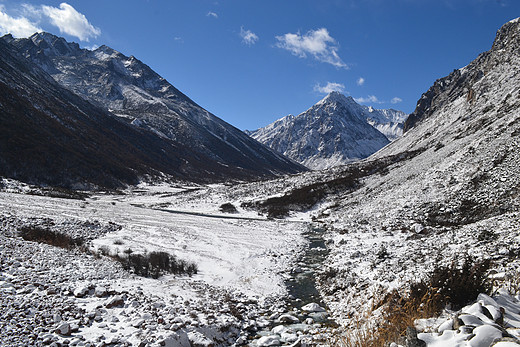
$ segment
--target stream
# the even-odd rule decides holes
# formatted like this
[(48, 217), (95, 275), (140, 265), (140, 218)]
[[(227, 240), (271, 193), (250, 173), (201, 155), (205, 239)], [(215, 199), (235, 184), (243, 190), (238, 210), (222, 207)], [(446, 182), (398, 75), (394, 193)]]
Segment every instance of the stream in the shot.
[[(308, 345), (302, 342), (301, 338), (305, 336), (314, 336), (314, 342), (325, 342), (328, 335), (333, 328), (337, 327), (335, 321), (330, 318), (325, 305), (316, 287), (317, 270), (321, 267), (329, 252), (326, 246), (323, 235), (325, 230), (317, 228), (310, 227), (301, 235), (309, 242), (297, 260), (295, 265), (285, 282), (289, 294), (285, 312), (276, 319), (271, 326), (257, 332), (256, 336), (249, 346), (291, 346)], [(322, 312), (309, 312), (301, 309), (307, 305), (315, 303), (326, 310)], [(290, 315), (298, 319), (298, 322), (280, 321), (280, 317)], [(271, 336), (280, 336), (279, 344), (270, 344), (266, 339)], [(267, 342), (262, 345), (262, 341)]]

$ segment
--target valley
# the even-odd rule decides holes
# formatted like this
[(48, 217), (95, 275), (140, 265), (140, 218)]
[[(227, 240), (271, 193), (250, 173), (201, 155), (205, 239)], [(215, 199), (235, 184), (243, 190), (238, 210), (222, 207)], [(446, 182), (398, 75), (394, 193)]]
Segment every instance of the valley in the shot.
[[(0, 145), (0, 344), (8, 346), (157, 346), (180, 347), (268, 346), (513, 347), (520, 343), (520, 18), (503, 24), (490, 49), (465, 66), (438, 80), (421, 96), (409, 118), (402, 112), (359, 105), (354, 98), (334, 91), (299, 116), (288, 116), (254, 132), (243, 132), (205, 110), (139, 60), (106, 46), (87, 49), (43, 31), (24, 39), (6, 35), (0, 39)], [(346, 67), (334, 50), (336, 67)]]

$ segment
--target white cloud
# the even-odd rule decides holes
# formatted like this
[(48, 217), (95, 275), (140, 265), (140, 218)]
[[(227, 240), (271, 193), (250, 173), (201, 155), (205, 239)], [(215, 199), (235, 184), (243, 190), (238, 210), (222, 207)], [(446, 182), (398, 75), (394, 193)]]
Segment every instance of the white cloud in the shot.
[(66, 3), (61, 3), (59, 8), (43, 5), (42, 8), (43, 14), (49, 17), (52, 24), (59, 28), (61, 33), (65, 33), (78, 38), (82, 41), (89, 41), (89, 38), (95, 38), (101, 34), (101, 30), (91, 25), (85, 16), (77, 11), (70, 5)]
[(345, 92), (345, 85), (340, 83), (332, 82), (327, 82), (326, 86), (321, 86), (318, 82), (314, 87), (314, 91), (325, 94), (328, 94), (334, 91), (337, 91), (343, 93)]
[(306, 58), (308, 54), (313, 57), (318, 61), (330, 64), (339, 68), (348, 68), (337, 53), (338, 49), (339, 49), (334, 38), (332, 38), (326, 28), (321, 28), (316, 30), (312, 30), (303, 35), (299, 34), (288, 33), (281, 36), (276, 36), (277, 42), (276, 46), (288, 50), (293, 54), (301, 58)]
[(218, 14), (214, 12), (210, 11), (209, 11), (206, 16), (216, 18), (218, 18)]
[(354, 98), (354, 100), (358, 103), (377, 103), (379, 104), (384, 102), (379, 101), (377, 97), (373, 95), (369, 95), (369, 96), (365, 98), (366, 97)]
[(85, 46), (84, 48), (89, 50), (92, 51), (93, 51), (99, 48), (99, 45), (93, 44), (95, 45), (89, 46)]
[(179, 37), (177, 36), (173, 38), (174, 41), (180, 43), (184, 43), (184, 41), (182, 37)]
[(242, 27), (241, 26), (240, 35), (242, 38), (243, 43), (244, 43), (248, 45), (252, 45), (256, 43), (259, 39), (259, 38), (256, 34), (249, 30), (246, 30)]
[(2, 35), (10, 33), (15, 37), (27, 37), (37, 32), (43, 31), (42, 29), (28, 19), (24, 17), (13, 18), (7, 14), (4, 5), (0, 5), (0, 34)]
[(403, 101), (402, 99), (398, 97), (395, 97), (391, 99), (391, 103), (394, 104), (395, 104), (399, 103)]
[(365, 82), (365, 79), (362, 77), (361, 77), (356, 81), (358, 82), (356, 82), (358, 86), (362, 86)]

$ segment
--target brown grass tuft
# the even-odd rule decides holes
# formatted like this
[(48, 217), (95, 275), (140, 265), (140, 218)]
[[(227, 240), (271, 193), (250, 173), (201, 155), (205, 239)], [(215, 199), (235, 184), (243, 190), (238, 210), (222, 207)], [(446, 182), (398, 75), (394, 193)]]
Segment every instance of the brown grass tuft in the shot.
[(377, 304), (373, 305), (374, 309), (368, 318), (362, 322), (356, 322), (355, 328), (333, 341), (333, 345), (345, 347), (387, 347), (390, 342), (397, 342), (405, 336), (407, 327), (413, 327), (417, 319), (434, 317), (439, 315), (448, 304), (455, 308), (459, 308), (475, 300), (479, 293), (489, 293), (491, 289), (486, 274), (490, 264), (488, 260), (476, 262), (470, 257), (466, 257), (460, 267), (455, 261), (449, 266), (441, 266), (433, 270), (429, 275), (427, 279), (411, 285), (409, 290), (403, 294), (395, 290), (385, 295)]

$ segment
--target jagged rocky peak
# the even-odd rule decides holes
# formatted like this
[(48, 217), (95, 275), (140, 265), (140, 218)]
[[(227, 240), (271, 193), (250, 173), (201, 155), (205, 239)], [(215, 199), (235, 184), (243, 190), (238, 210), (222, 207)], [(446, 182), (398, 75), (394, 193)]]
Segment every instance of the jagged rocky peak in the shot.
[[(390, 122), (380, 110), (369, 111), (368, 107), (357, 104), (353, 98), (333, 91), (306, 111), (296, 116), (289, 115), (253, 132), (248, 132), (253, 138), (296, 161), (312, 169), (322, 169), (347, 163), (367, 157), (389, 143), (388, 138), (375, 126), (382, 122)], [(390, 126), (385, 129), (390, 131)]]
[(510, 49), (514, 49), (518, 50), (520, 46), (520, 17), (519, 17), (504, 24), (498, 31), (491, 50)]
[(55, 56), (59, 55), (64, 56), (68, 56), (76, 54), (81, 51), (79, 44), (72, 42), (67, 42), (65, 39), (46, 32), (39, 32), (30, 36), (30, 40), (37, 46), (43, 50), (47, 56)]
[[(447, 76), (436, 81), (420, 98), (414, 111), (408, 118), (404, 126), (404, 132), (408, 131), (424, 120), (428, 118), (438, 110), (449, 104), (454, 102), (459, 97), (464, 96), (471, 104), (479, 95), (487, 93), (483, 88), (479, 94), (474, 86), (492, 71), (502, 75), (507, 79), (498, 81), (502, 84), (507, 85), (507, 81), (515, 77), (512, 71), (517, 69), (514, 62), (520, 57), (520, 17), (504, 24), (497, 32), (494, 42), (490, 50), (479, 55), (476, 59), (466, 66), (455, 70)], [(502, 71), (498, 71), (496, 67), (500, 67)], [(489, 77), (485, 79), (489, 82)]]

